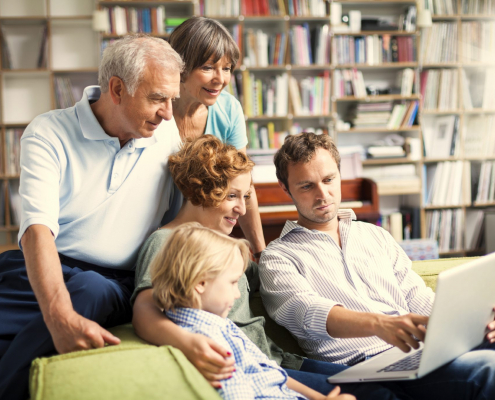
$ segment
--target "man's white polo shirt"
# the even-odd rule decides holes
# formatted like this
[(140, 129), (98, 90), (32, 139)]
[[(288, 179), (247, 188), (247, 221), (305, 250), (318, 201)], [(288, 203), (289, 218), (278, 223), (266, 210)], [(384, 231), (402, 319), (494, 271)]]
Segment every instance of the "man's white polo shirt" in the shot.
[(177, 151), (180, 143), (179, 133), (174, 120), (161, 122), (152, 138), (129, 140), (122, 149), (118, 139), (108, 136), (99, 124), (90, 107), (90, 103), (99, 99), (100, 89), (97, 85), (85, 88), (82, 99), (73, 107), (63, 110), (54, 110), (36, 117), (25, 130), (21, 140), (21, 166), (20, 193), (22, 201), (21, 225), (18, 238), (19, 242), (26, 229), (33, 224), (47, 225), (53, 233), (58, 251), (67, 256), (108, 268), (129, 269), (133, 267), (139, 247), (152, 232), (158, 228), (162, 217), (168, 209), (172, 183), (168, 168), (168, 156)]

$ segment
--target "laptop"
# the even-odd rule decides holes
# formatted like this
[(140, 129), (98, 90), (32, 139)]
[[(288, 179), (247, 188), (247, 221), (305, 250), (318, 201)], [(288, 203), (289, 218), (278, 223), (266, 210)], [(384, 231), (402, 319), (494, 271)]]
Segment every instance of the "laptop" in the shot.
[(438, 277), (436, 294), (428, 325), (424, 343), (420, 343), (420, 348), (416, 350), (412, 349), (409, 353), (404, 353), (396, 347), (390, 349), (328, 378), (329, 383), (345, 383), (350, 382), (375, 381), (411, 380), (420, 378), (474, 348), (482, 343), (487, 332), (487, 324), (494, 319), (495, 293), (495, 253), (483, 257), (440, 273)]

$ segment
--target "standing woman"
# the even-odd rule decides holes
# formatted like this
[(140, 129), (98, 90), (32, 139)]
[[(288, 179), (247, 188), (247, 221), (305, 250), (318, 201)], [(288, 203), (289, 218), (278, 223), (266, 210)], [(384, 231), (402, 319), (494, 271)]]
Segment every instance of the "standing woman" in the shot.
[[(217, 137), (224, 143), (232, 145), (242, 152), (246, 152), (247, 141), (246, 128), (243, 110), (241, 105), (237, 99), (223, 90), (229, 83), (234, 69), (240, 56), (239, 48), (225, 27), (215, 20), (202, 17), (194, 17), (189, 19), (176, 28), (170, 37), (170, 43), (172, 47), (182, 58), (185, 64), (184, 70), (181, 75), (180, 98), (174, 101), (173, 114), (181, 136), (183, 140), (187, 138), (193, 139), (205, 134), (210, 134)], [(253, 190), (246, 215), (238, 220), (245, 236), (251, 244), (253, 251), (258, 258), (265, 245), (255, 191)]]

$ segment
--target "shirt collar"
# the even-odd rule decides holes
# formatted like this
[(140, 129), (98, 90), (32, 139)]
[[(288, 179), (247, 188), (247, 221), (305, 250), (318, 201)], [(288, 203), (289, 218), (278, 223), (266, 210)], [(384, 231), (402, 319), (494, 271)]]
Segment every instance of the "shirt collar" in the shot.
[(175, 323), (182, 326), (204, 324), (210, 326), (224, 328), (227, 324), (227, 319), (206, 311), (197, 309), (189, 308), (177, 308), (173, 311), (165, 311), (165, 314)]
[[(297, 222), (288, 220), (284, 226), (284, 227), (280, 236), (280, 238), (282, 238), (289, 233), (294, 230), (299, 229), (307, 229), (298, 224)], [(356, 216), (353, 210), (351, 209), (339, 209), (337, 215), (338, 220), (356, 220)]]
[[(99, 86), (89, 86), (84, 89), (82, 99), (75, 105), (81, 129), (84, 137), (89, 140), (105, 140), (112, 139), (112, 137), (106, 134), (96, 118), (91, 108), (90, 103), (98, 100), (101, 95), (101, 90)], [(132, 139), (126, 144), (130, 144), (136, 148), (143, 148), (155, 144), (158, 140), (157, 136), (155, 133), (151, 138)]]

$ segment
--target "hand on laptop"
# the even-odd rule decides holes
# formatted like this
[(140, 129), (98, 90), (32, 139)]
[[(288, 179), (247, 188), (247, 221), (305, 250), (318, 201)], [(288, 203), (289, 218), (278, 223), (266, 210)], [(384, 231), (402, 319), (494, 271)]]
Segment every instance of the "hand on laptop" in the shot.
[[(378, 324), (376, 327), (376, 336), (407, 353), (412, 348), (416, 349), (419, 348), (419, 342), (414, 338), (424, 341), (426, 330), (425, 326), (428, 324), (428, 317), (412, 313), (398, 317), (382, 315), (378, 318)], [(493, 337), (495, 341), (495, 332), (493, 332)]]
[[(486, 336), (486, 340), (490, 342), (490, 343), (494, 343), (495, 341), (495, 321), (491, 321), (487, 326), (487, 328), (488, 332)], [(495, 307), (493, 307), (493, 311), (495, 311)]]

